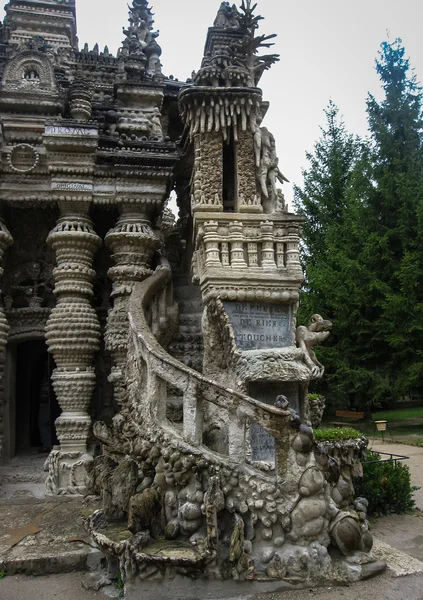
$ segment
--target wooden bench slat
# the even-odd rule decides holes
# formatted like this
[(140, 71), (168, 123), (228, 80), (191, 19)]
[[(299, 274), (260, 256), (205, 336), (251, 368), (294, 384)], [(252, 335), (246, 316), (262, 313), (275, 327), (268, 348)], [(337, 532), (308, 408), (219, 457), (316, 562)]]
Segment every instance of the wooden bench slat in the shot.
[(364, 412), (352, 411), (336, 411), (335, 415), (337, 416), (335, 417), (342, 417), (354, 419), (363, 419), (364, 417)]

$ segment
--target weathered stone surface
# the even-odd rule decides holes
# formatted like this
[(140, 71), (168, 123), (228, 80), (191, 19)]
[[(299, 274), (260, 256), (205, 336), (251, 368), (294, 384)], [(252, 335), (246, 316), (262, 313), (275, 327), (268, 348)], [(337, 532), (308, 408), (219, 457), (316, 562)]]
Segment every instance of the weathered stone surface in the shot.
[(279, 305), (263, 303), (262, 304), (245, 302), (225, 302), (224, 307), (228, 314), (232, 326), (235, 332), (235, 338), (237, 346), (242, 350), (247, 350), (269, 348), (278, 348), (289, 346), (291, 341), (291, 317), (289, 305)]
[(141, 493), (132, 496), (129, 502), (128, 519), (128, 529), (134, 534), (144, 530), (155, 531), (156, 535), (159, 535), (160, 529), (160, 510), (159, 495), (156, 490), (152, 488), (148, 488)]
[[(54, 1), (47, 16), (35, 5), (17, 15), (14, 1), (6, 5), (7, 23), (1, 34), (6, 49), (0, 96), (4, 153), (4, 187), (0, 202), (8, 204), (15, 239), (20, 246), (15, 208), (51, 206), (48, 240), (51, 248), (31, 257), (31, 251), (48, 237), (28, 238), (30, 265), (5, 282), (10, 292), (5, 311), (0, 308), (0, 379), (10, 323), (25, 322), (18, 335), (44, 335), (55, 362), (52, 382), (62, 412), (54, 424), (60, 444), (49, 455), (48, 491), (59, 494), (88, 492), (102, 498), (103, 508), (87, 519), (94, 542), (108, 555), (110, 572), (121, 572), (127, 598), (135, 587), (142, 596), (151, 582), (164, 586), (183, 574), (186, 580), (278, 581), (285, 578), (297, 582), (350, 581), (363, 575), (371, 540), (363, 498), (353, 504), (352, 476), (359, 474), (364, 442), (316, 447), (311, 426), (318, 422), (323, 408), (308, 402), (308, 384), (325, 370), (314, 354), (313, 346), (327, 337), (331, 323), (314, 314), (308, 327), (295, 327), (302, 276), (299, 254), (301, 218), (287, 212), (280, 184), (286, 180), (279, 165), (274, 137), (262, 123), (266, 107), (258, 85), (262, 72), (279, 58), (259, 52), (268, 38), (255, 35), (259, 19), (249, 1), (238, 10), (224, 2), (208, 35), (202, 65), (188, 86), (163, 75), (152, 10), (147, 0), (132, 0), (122, 45), (116, 58), (107, 49), (77, 50), (75, 15), (64, 5), (59, 16)], [(165, 198), (175, 186), (181, 215), (177, 225), (163, 209)], [(327, 549), (331, 541), (349, 559), (336, 568)], [(11, 239), (0, 222), (0, 261)], [(198, 295), (192, 292), (189, 262), (193, 253), (193, 280), (199, 284)], [(20, 44), (19, 28), (37, 35)], [(203, 375), (199, 366), (204, 345)]]

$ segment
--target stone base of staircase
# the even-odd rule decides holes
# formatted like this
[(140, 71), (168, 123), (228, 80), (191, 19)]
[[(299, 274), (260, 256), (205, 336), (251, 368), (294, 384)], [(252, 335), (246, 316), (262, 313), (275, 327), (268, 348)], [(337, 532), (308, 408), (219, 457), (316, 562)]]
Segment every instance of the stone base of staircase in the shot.
[(74, 499), (53, 497), (41, 499), (27, 497), (15, 498), (0, 499), (0, 572), (4, 571), (7, 576), (22, 573), (28, 575), (40, 575), (95, 570), (101, 567), (104, 556), (92, 543), (85, 529), (83, 518), (95, 510), (97, 506), (87, 506), (80, 497)]

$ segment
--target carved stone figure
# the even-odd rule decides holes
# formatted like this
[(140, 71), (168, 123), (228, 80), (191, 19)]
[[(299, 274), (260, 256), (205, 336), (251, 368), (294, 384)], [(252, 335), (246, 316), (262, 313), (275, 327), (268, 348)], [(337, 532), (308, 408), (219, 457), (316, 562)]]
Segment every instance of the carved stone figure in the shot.
[(317, 394), (309, 394), (308, 397), (309, 409), (310, 421), (313, 428), (315, 428), (319, 426), (322, 420), (325, 408), (325, 400), (324, 396)]
[(150, 137), (155, 140), (161, 141), (163, 138), (163, 131), (161, 121), (161, 114), (159, 110), (155, 109), (150, 119)]
[(273, 212), (279, 199), (279, 192), (276, 184), (278, 180), (280, 183), (289, 182), (279, 169), (279, 160), (276, 153), (276, 146), (274, 137), (267, 128), (263, 127), (260, 129), (261, 135), (260, 145), (257, 141), (256, 148), (256, 153), (260, 147), (260, 155), (258, 171), (258, 178), (260, 183), (261, 191), (265, 199), (269, 201), (269, 205), (274, 209), (265, 212)]
[(298, 326), (296, 333), (296, 339), (298, 347), (303, 351), (304, 357), (304, 361), (311, 371), (314, 378), (321, 378), (324, 373), (324, 367), (317, 358), (313, 350), (313, 348), (317, 343), (326, 340), (330, 333), (329, 330), (332, 326), (331, 322), (323, 319), (320, 315), (316, 314), (311, 317), (309, 324), (306, 326)]

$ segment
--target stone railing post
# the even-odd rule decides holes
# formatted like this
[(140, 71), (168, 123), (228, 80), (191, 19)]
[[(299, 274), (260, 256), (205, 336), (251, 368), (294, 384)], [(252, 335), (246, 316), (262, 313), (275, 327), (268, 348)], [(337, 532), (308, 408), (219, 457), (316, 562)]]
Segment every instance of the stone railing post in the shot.
[(186, 390), (184, 391), (183, 404), (183, 434), (186, 442), (197, 446), (202, 444), (203, 422), (203, 409), (198, 399), (199, 395), (198, 385), (196, 381), (190, 380)]
[(231, 253), (231, 266), (235, 268), (240, 268), (242, 269), (247, 267), (244, 255), (244, 247), (243, 224), (237, 221), (229, 223), (229, 234)]
[[(3, 422), (4, 400), (4, 373), (6, 348), (8, 337), (9, 327), (3, 306), (0, 303), (0, 462), (1, 462), (3, 451)], [(7, 248), (13, 243), (13, 239), (2, 220), (0, 220), (0, 279), (2, 278), (4, 270), (2, 266), (4, 253)]]
[(239, 415), (237, 410), (231, 410), (229, 413), (229, 429), (228, 433), (229, 439), (229, 457), (233, 460), (239, 463), (244, 463), (246, 451), (245, 444), (245, 419)]
[[(95, 386), (95, 376), (93, 364), (95, 354), (99, 347), (100, 335), (100, 327), (96, 313), (91, 304), (93, 293), (92, 284), (95, 274), (92, 268), (93, 255), (102, 242), (94, 231), (91, 220), (87, 217), (87, 203), (74, 201), (60, 203), (61, 215), (56, 226), (49, 235), (47, 240), (56, 253), (57, 266), (54, 271), (57, 305), (52, 311), (46, 327), (46, 340), (49, 351), (53, 356), (56, 364), (52, 377), (53, 386), (62, 412), (55, 424), (60, 446), (59, 456), (50, 461), (50, 466), (56, 465), (55, 486), (59, 489), (49, 491), (72, 491), (68, 488), (84, 486), (85, 474), (84, 469), (79, 469), (79, 475), (75, 475), (75, 463), (90, 459), (86, 455), (91, 423), (91, 419), (88, 413), (92, 394)], [(74, 471), (71, 479), (69, 471)]]
[(151, 264), (154, 253), (160, 245), (159, 239), (153, 231), (150, 222), (141, 209), (137, 210), (137, 207), (124, 205), (116, 226), (107, 234), (105, 240), (112, 253), (112, 258), (115, 264), (109, 270), (109, 276), (113, 284), (112, 296), (114, 304), (108, 315), (105, 340), (114, 362), (109, 380), (114, 386), (115, 398), (120, 407), (124, 404), (126, 397), (126, 388), (124, 380), (124, 369), (126, 362), (129, 325), (128, 314), (128, 303), (134, 284), (142, 281), (152, 273)]
[(219, 246), (218, 223), (214, 221), (209, 221), (204, 224), (204, 235), (205, 261), (207, 267), (220, 267), (221, 265), (219, 250)]
[(266, 222), (262, 222), (260, 225), (260, 231), (262, 242), (262, 267), (267, 268), (274, 269), (276, 268), (275, 257), (274, 239), (273, 230), (273, 223)]

